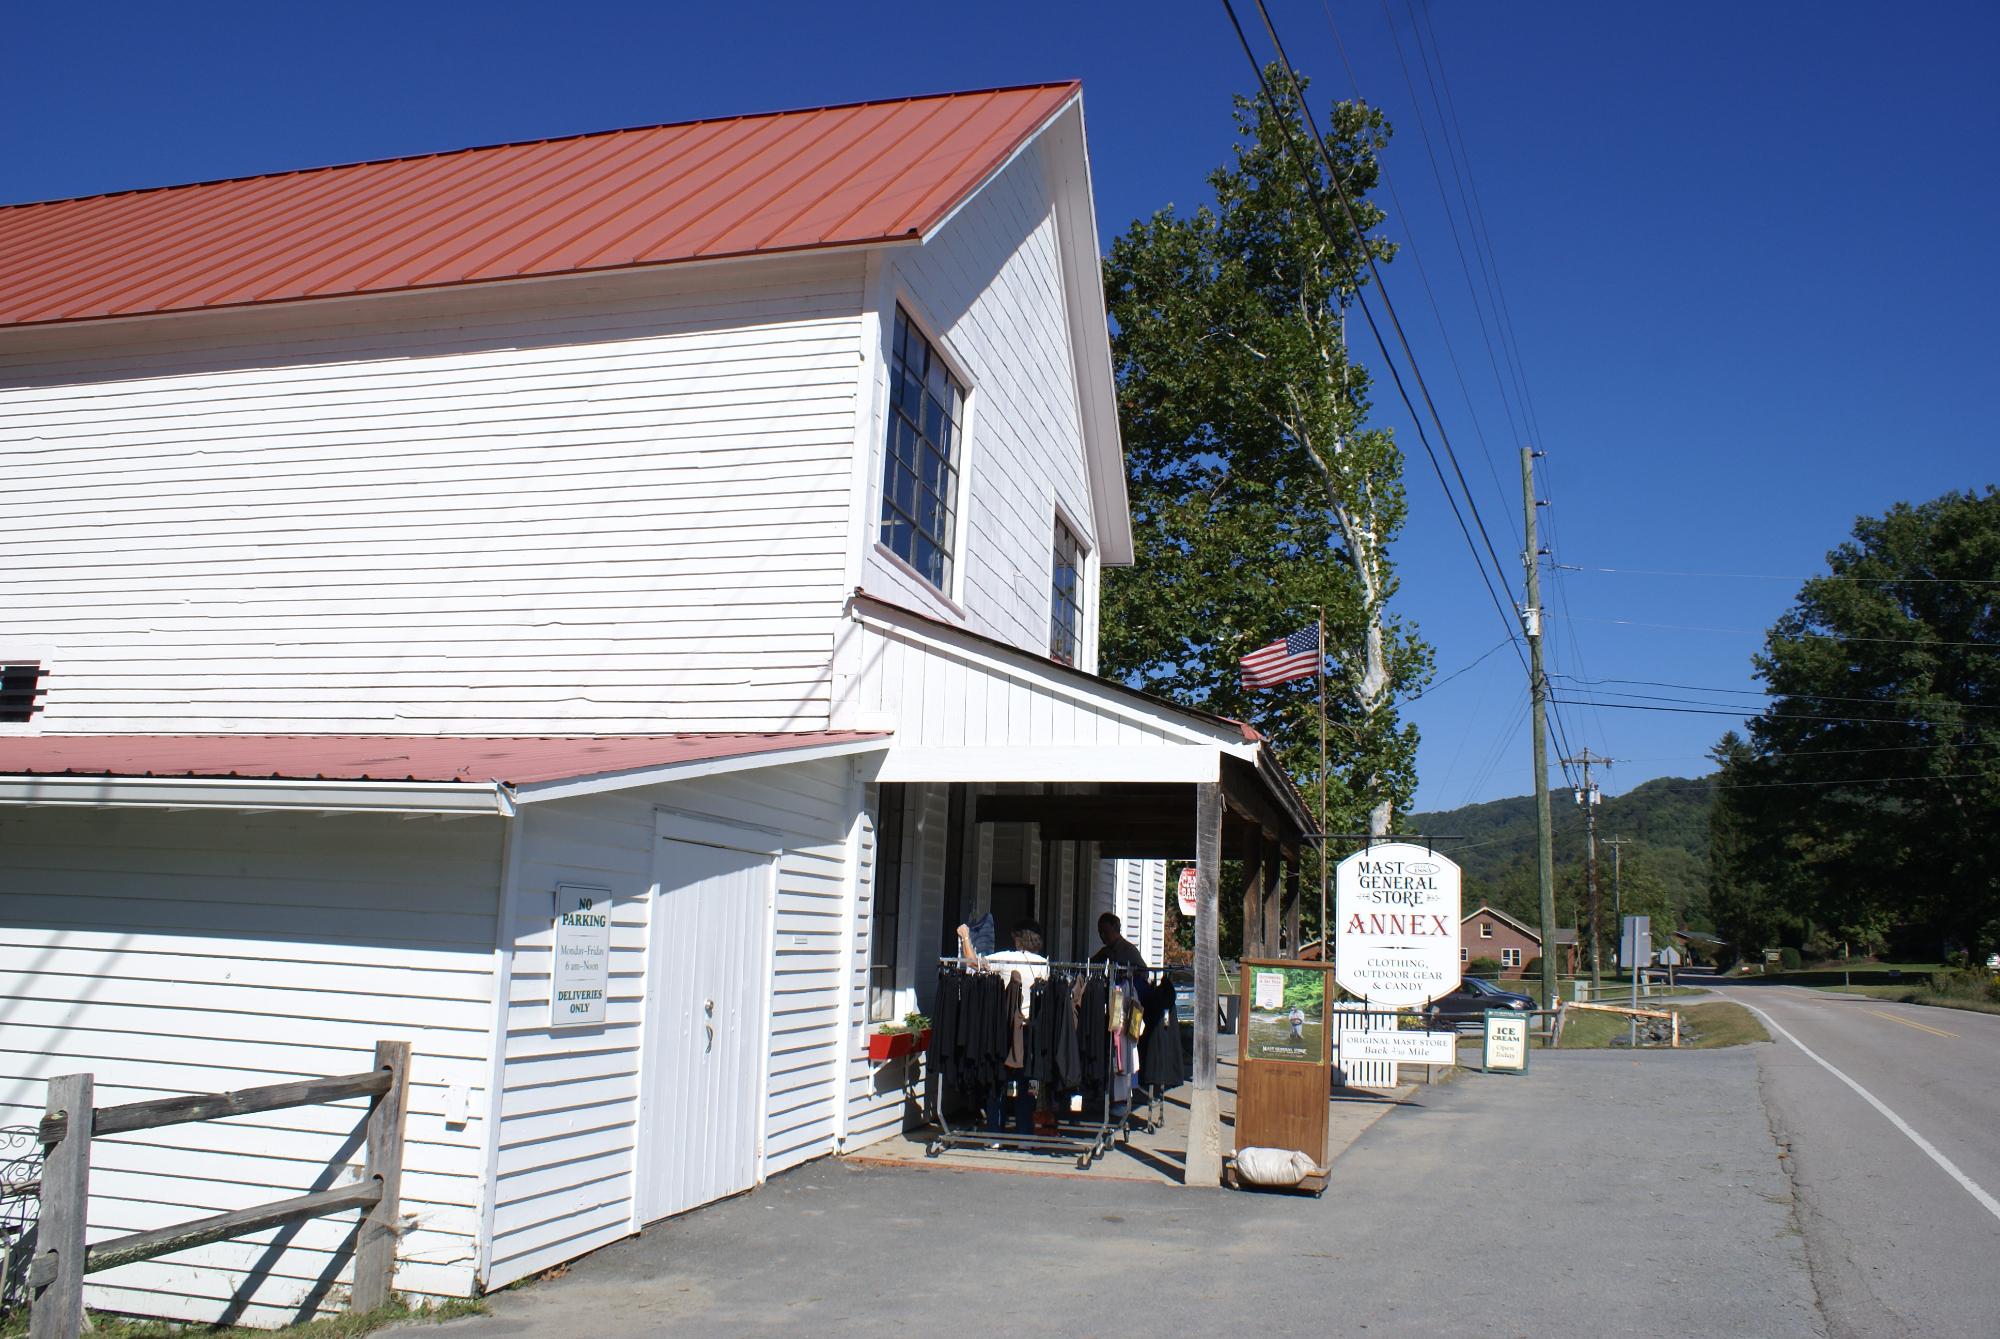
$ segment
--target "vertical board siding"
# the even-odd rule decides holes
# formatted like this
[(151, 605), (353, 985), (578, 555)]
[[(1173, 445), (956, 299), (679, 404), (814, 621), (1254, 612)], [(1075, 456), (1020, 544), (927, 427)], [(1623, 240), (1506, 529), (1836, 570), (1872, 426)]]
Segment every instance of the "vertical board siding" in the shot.
[(52, 669), (37, 729), (59, 732), (306, 732), (497, 733), (800, 729), (825, 725), (833, 629), (844, 587), (859, 346), (859, 260), (720, 266), (697, 273), (498, 286), (483, 293), (385, 298), (57, 333), (39, 343), (0, 338), (0, 561), (10, 585), (0, 616), (0, 655), (39, 658)]
[[(467, 1297), (472, 1291), (485, 1123), (500, 841), (498, 820), (65, 810), (0, 814), (0, 1125), (38, 1121), (50, 1076), (92, 1072), (100, 1105), (369, 1070), (378, 1039), (413, 1043), (398, 1290)], [(357, 1131), (366, 1104), (351, 1101), (164, 1128), (94, 1142), (89, 1224), (93, 1241), (247, 1207), (346, 1182), (365, 1159)], [(85, 1301), (94, 1308), (191, 1320), (280, 1324), (345, 1301), (355, 1216), (341, 1215), (90, 1275)], [(448, 1087), (466, 1090), (468, 1120), (446, 1124)]]
[[(845, 906), (849, 882), (847, 839), (851, 821), (850, 761), (833, 760), (768, 767), (717, 777), (523, 807), (519, 873), (508, 925), (515, 956), (508, 1014), (489, 1288), (499, 1287), (629, 1234), (635, 1220), (635, 1176), (641, 1149), (639, 1106), (656, 810), (663, 808), (775, 834), (781, 843), (773, 939), (769, 1077), (760, 1135), (766, 1175), (835, 1150), (839, 1104), (851, 1049), (842, 1045)], [(612, 890), (611, 981), (606, 1024), (599, 1028), (558, 1029), (549, 1027), (553, 896), (557, 883), (591, 884)]]
[[(966, 479), (955, 547), (963, 622), (974, 630), (1040, 654), (1048, 654), (1054, 506), (1063, 505), (1087, 546), (1095, 543), (1071, 348), (1047, 148), (1036, 144), (1023, 152), (921, 247), (894, 253), (891, 292), (905, 294), (916, 313), (940, 335), (947, 354), (971, 379), (972, 401), (961, 466)], [(874, 550), (872, 524), (863, 584), (959, 622), (931, 588)], [(871, 489), (878, 515), (884, 441), (872, 441)], [(1095, 591), (1087, 590), (1085, 612), (1094, 618)], [(1087, 664), (1097, 639), (1086, 633)], [(885, 373), (877, 397), (887, 395)]]

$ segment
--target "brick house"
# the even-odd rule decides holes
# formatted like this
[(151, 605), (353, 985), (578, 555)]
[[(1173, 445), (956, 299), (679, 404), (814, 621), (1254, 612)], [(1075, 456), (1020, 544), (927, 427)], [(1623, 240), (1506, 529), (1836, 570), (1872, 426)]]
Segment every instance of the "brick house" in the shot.
[[(1500, 963), (1500, 976), (1521, 977), (1527, 964), (1541, 956), (1541, 938), (1537, 931), (1511, 916), (1482, 903), (1461, 919), (1461, 965), (1479, 958), (1490, 958)], [(1574, 929), (1559, 928), (1555, 934), (1561, 957), (1561, 972), (1574, 973), (1576, 936)]]

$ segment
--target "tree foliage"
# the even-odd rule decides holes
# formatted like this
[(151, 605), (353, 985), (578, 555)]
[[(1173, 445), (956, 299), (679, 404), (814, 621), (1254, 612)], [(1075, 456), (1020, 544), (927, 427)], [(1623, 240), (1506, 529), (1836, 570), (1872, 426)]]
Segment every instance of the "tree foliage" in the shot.
[(1712, 900), (1718, 920), (1752, 945), (1805, 942), (1816, 933), (1870, 944), (1899, 926), (1920, 930), (1934, 953), (1949, 945), (1982, 953), (2000, 944), (2000, 617), (2000, 490), (1954, 493), (1858, 521), (1851, 538), (1828, 555), (1828, 574), (1805, 583), (1791, 609), (1771, 628), (1755, 668), (1773, 696), (1745, 738), (1729, 735), (1719, 746)]
[(1363, 228), (1325, 227), (1310, 191), (1333, 195), (1296, 114), (1276, 119), (1245, 98), (1237, 98), (1235, 160), (1209, 177), (1215, 200), (1184, 216), (1165, 209), (1114, 241), (1105, 270), (1137, 550), (1136, 564), (1106, 580), (1101, 656), (1107, 671), (1157, 693), (1256, 724), (1309, 792), (1318, 782), (1318, 723), (1311, 681), (1248, 694), (1238, 686), (1237, 661), (1245, 652), (1310, 623), (1323, 605), (1335, 668), (1329, 691), (1332, 822), (1352, 827), (1406, 807), (1414, 788), (1415, 728), (1399, 721), (1394, 703), (1429, 675), (1430, 651), (1388, 607), (1397, 585), (1386, 553), (1405, 517), (1400, 454), (1388, 432), (1365, 429), (1369, 378), (1346, 360), (1342, 310), (1365, 279), (1365, 247), (1387, 260), (1391, 246), (1367, 235), (1383, 217), (1367, 200), (1389, 132), (1380, 112), (1355, 103), (1333, 107), (1329, 143)]

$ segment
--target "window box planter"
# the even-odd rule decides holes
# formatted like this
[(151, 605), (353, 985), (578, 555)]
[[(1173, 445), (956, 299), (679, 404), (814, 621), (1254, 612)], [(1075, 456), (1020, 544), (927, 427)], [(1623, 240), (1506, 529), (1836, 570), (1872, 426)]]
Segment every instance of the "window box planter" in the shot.
[(868, 1038), (868, 1055), (870, 1060), (878, 1062), (910, 1055), (927, 1049), (931, 1034), (929, 1028), (918, 1031), (880, 1032), (871, 1033)]

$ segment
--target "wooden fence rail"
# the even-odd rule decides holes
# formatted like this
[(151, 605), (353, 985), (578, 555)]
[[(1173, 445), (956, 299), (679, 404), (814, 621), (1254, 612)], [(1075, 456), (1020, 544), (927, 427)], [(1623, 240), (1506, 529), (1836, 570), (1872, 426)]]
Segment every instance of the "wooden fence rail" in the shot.
[[(82, 1296), (84, 1275), (275, 1227), (356, 1209), (363, 1210), (354, 1257), (353, 1308), (367, 1312), (388, 1303), (392, 1292), (410, 1047), (408, 1042), (378, 1042), (375, 1069), (359, 1074), (298, 1081), (226, 1093), (169, 1098), (96, 1108), (93, 1075), (71, 1075), (50, 1079), (40, 1138), (46, 1150), (40, 1181), (40, 1213), (35, 1254), (29, 1263), (30, 1339), (79, 1339), (85, 1324)], [(362, 1097), (371, 1099), (366, 1121), (366, 1161), (363, 1178), (348, 1185), (85, 1246), (92, 1138), (192, 1122)]]

